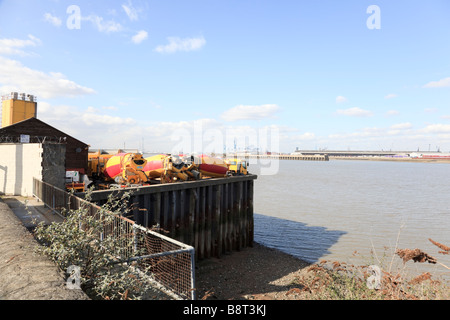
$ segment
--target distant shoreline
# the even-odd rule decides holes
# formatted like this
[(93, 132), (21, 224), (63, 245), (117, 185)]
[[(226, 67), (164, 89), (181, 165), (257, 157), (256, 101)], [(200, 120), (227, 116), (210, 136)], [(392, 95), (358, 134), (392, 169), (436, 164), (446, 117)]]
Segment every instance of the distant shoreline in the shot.
[(356, 157), (350, 157), (352, 156), (345, 157), (333, 156), (329, 156), (330, 161), (331, 160), (349, 160), (382, 161), (386, 161), (407, 162), (432, 163), (450, 163), (450, 159), (431, 159), (413, 158), (409, 158), (405, 157), (405, 158), (383, 157), (362, 157), (364, 156)]

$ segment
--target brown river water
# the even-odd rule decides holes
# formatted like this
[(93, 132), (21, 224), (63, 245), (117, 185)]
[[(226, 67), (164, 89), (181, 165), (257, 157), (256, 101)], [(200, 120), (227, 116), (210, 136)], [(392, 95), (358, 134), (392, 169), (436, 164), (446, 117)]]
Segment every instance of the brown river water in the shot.
[(312, 263), (324, 260), (345, 262), (358, 265), (378, 265), (386, 270), (395, 270), (406, 268), (410, 274), (426, 272), (449, 279), (450, 275), (449, 270), (439, 265), (409, 262), (404, 265), (400, 258), (394, 254), (396, 249), (413, 249), (418, 248), (450, 267), (450, 256), (437, 253), (440, 249), (431, 243), (428, 238), (450, 247), (450, 164), (347, 160), (313, 161), (279, 160), (250, 160), (250, 172), (258, 175), (254, 189), (255, 241), (269, 247), (275, 248)]

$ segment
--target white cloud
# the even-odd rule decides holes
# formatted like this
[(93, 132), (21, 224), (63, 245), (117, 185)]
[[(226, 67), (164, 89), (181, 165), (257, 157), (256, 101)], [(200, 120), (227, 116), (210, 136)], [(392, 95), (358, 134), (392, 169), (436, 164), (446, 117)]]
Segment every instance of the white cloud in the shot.
[(185, 51), (185, 52), (198, 50), (202, 48), (206, 44), (206, 40), (202, 37), (192, 38), (186, 38), (182, 39), (177, 37), (167, 37), (169, 43), (166, 45), (160, 45), (155, 48), (155, 51), (159, 53), (173, 53), (179, 51)]
[(344, 103), (348, 101), (349, 100), (345, 97), (341, 96), (337, 96), (336, 99), (336, 103)]
[(123, 28), (121, 24), (116, 22), (112, 20), (106, 21), (104, 21), (103, 17), (102, 17), (95, 15), (89, 15), (91, 16), (83, 17), (82, 20), (89, 21), (96, 27), (98, 31), (107, 33), (116, 32), (123, 30)]
[(274, 104), (266, 104), (264, 105), (257, 106), (243, 105), (239, 105), (230, 109), (226, 111), (221, 115), (222, 119), (227, 121), (248, 120), (259, 120), (267, 118), (272, 118), (276, 112), (278, 112), (280, 108)]
[(61, 26), (62, 22), (63, 21), (59, 18), (49, 13), (45, 13), (44, 16), (45, 21), (46, 21), (53, 25), (57, 27)]
[(90, 107), (82, 109), (73, 106), (63, 105), (53, 106), (45, 102), (38, 102), (38, 115), (44, 121), (73, 136), (78, 139), (91, 145), (95, 148), (122, 148), (126, 143), (126, 148), (141, 148), (142, 137), (145, 137), (146, 151), (151, 152), (211, 152), (222, 153), (225, 149), (229, 151), (233, 148), (236, 140), (238, 149), (245, 147), (260, 147), (260, 150), (280, 150), (284, 152), (290, 152), (297, 146), (314, 148), (318, 144), (331, 149), (372, 150), (416, 150), (418, 146), (428, 147), (431, 136), (436, 139), (436, 143), (443, 149), (450, 145), (450, 124), (433, 124), (415, 131), (409, 122), (395, 124), (387, 127), (367, 127), (351, 132), (330, 134), (324, 137), (320, 137), (311, 132), (300, 132), (295, 128), (272, 125), (264, 127), (254, 127), (246, 123), (242, 125), (235, 125), (219, 121), (215, 119), (203, 119), (188, 121), (160, 121), (140, 123), (139, 119), (127, 116), (120, 116), (117, 112), (113, 115), (105, 114), (110, 111), (101, 107)]
[(312, 140), (316, 138), (316, 136), (315, 134), (310, 132), (306, 132), (306, 133), (299, 135), (295, 135), (293, 138), (301, 141), (305, 141)]
[(430, 141), (433, 141), (443, 149), (447, 150), (450, 145), (450, 124), (431, 124), (419, 129), (415, 129), (411, 123), (406, 122), (392, 125), (388, 127), (368, 127), (359, 129), (352, 132), (331, 133), (327, 137), (315, 139), (315, 143), (318, 142), (323, 145), (331, 146), (331, 149), (344, 150), (348, 149), (355, 150), (402, 150), (406, 151), (417, 150), (418, 146), (421, 148), (428, 148)]
[(382, 136), (384, 132), (384, 128), (372, 127), (367, 127), (353, 133), (337, 134), (332, 134), (328, 136), (331, 138), (343, 139), (348, 138), (356, 138), (354, 137), (361, 138), (378, 137)]
[(132, 42), (136, 44), (138, 44), (142, 42), (143, 41), (148, 38), (148, 33), (144, 30), (142, 30), (137, 33), (137, 34), (132, 37)]
[(364, 110), (360, 108), (356, 107), (352, 108), (346, 109), (341, 109), (337, 111), (337, 114), (349, 116), (362, 117), (370, 117), (374, 114), (373, 113), (367, 110)]
[(405, 123), (401, 123), (392, 125), (387, 132), (387, 134), (391, 136), (396, 135), (401, 135), (410, 134), (411, 132), (412, 127), (413, 127), (411, 123), (407, 122)]
[(398, 97), (397, 96), (397, 94), (389, 94), (384, 97), (386, 99), (390, 99)]
[(47, 98), (51, 98), (59, 96), (71, 97), (96, 93), (93, 89), (82, 86), (68, 79), (62, 73), (51, 72), (47, 73), (42, 71), (34, 70), (24, 66), (19, 61), (4, 58), (0, 56), (0, 91), (5, 92), (18, 91), (37, 95), (38, 97)]
[(428, 125), (424, 128), (420, 130), (420, 132), (427, 133), (450, 133), (450, 124), (432, 124)]
[(132, 4), (129, 0), (127, 4), (123, 4), (122, 7), (125, 12), (130, 20), (132, 21), (136, 21), (139, 19), (138, 15), (138, 11)]
[(400, 114), (400, 112), (396, 110), (390, 110), (386, 112), (387, 117), (388, 116), (392, 116)]
[(450, 77), (435, 81), (433, 81), (428, 83), (423, 86), (425, 88), (437, 88), (446, 87), (450, 87)]
[(83, 114), (82, 114), (81, 118), (82, 122), (89, 126), (99, 125), (112, 125), (116, 126), (127, 125), (133, 125), (137, 122), (134, 119), (130, 118), (122, 118), (117, 116), (103, 115), (97, 114), (87, 109), (87, 113)]
[[(81, 109), (76, 106), (62, 105), (53, 105), (45, 101), (39, 101), (37, 113), (39, 118), (44, 122), (48, 123), (82, 141), (92, 145), (93, 143), (100, 147), (106, 147), (119, 148), (123, 146), (123, 142), (131, 137), (140, 141), (141, 137), (138, 132), (134, 130), (136, 123), (135, 119), (102, 114), (100, 109), (91, 106), (86, 109)], [(123, 127), (127, 127), (127, 130), (123, 130)], [(105, 140), (105, 135), (109, 138)], [(136, 148), (139, 146), (131, 146)]]
[(391, 126), (390, 128), (395, 130), (399, 129), (398, 130), (408, 129), (412, 128), (412, 124), (408, 122), (406, 123), (402, 123), (396, 124)]
[(435, 113), (439, 110), (436, 108), (426, 108), (425, 107), (424, 112), (429, 113)]
[(35, 47), (41, 45), (41, 40), (37, 38), (30, 34), (26, 40), (20, 39), (10, 39), (6, 38), (0, 39), (0, 54), (11, 55), (18, 55), (23, 56), (29, 54), (22, 50), (26, 47)]
[(103, 106), (102, 109), (107, 110), (117, 111), (118, 109), (117, 107), (113, 106)]

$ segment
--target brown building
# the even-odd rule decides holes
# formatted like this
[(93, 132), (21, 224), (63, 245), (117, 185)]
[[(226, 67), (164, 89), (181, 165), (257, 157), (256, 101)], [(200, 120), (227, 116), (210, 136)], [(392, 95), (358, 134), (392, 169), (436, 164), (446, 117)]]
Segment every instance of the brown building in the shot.
[(66, 171), (78, 171), (83, 174), (87, 174), (88, 162), (88, 151), (89, 145), (76, 139), (38, 119), (33, 117), (2, 128), (0, 128), (0, 143), (42, 143), (40, 144), (50, 143), (65, 144), (66, 148), (65, 155), (65, 165)]

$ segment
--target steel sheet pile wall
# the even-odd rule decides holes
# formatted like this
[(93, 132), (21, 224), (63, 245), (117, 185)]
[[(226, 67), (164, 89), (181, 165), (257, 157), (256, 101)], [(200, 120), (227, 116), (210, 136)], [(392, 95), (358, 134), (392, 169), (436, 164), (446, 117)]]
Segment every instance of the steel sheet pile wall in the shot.
[(100, 205), (104, 203), (110, 194), (131, 191), (132, 216), (127, 216), (143, 226), (150, 228), (157, 225), (162, 229), (161, 233), (165, 235), (194, 247), (197, 260), (212, 257), (220, 257), (223, 253), (240, 250), (253, 244), (253, 190), (255, 175), (242, 176), (178, 183), (165, 184), (117, 190), (94, 191), (91, 195), (92, 201)]

